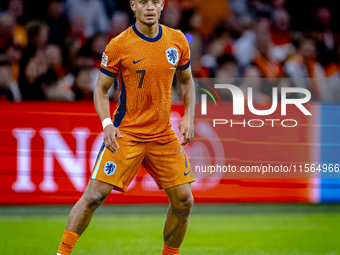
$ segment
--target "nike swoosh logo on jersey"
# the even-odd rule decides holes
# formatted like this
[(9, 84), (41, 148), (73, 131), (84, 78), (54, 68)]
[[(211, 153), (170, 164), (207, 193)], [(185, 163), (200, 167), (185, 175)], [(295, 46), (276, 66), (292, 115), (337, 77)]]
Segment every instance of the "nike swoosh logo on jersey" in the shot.
[(144, 57), (143, 59), (141, 59), (137, 61), (134, 61), (133, 59), (133, 64), (136, 64), (145, 59)]
[(191, 171), (192, 170), (188, 171), (190, 172), (184, 173), (184, 176), (187, 176)]
[(61, 243), (67, 246), (72, 246), (63, 242)]

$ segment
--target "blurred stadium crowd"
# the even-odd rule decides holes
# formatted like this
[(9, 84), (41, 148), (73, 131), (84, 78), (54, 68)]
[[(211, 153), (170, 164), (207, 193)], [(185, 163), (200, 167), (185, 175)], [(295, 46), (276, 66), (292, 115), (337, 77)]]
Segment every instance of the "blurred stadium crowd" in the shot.
[[(248, 86), (253, 86), (254, 102), (265, 103), (271, 99), (271, 87), (293, 86), (306, 88), (312, 93), (312, 100), (326, 102), (340, 102), (340, 79), (325, 79), (329, 77), (340, 78), (340, 32), (340, 16), (335, 13), (338, 1), (274, 0), (166, 0), (166, 5), (162, 13), (161, 23), (170, 27), (179, 29), (194, 36), (190, 45), (192, 70), (194, 78), (221, 78), (226, 79), (249, 78), (264, 78), (265, 82), (237, 83), (243, 90)], [(109, 41), (134, 23), (134, 17), (127, 0), (0, 0), (0, 100), (18, 101), (23, 100), (58, 100), (63, 101), (92, 100), (92, 95), (97, 79), (102, 53)], [(175, 81), (172, 97), (174, 101), (180, 100), (180, 95)], [(114, 87), (110, 93), (112, 101), (119, 99)], [(231, 100), (230, 95), (221, 93), (222, 100)]]

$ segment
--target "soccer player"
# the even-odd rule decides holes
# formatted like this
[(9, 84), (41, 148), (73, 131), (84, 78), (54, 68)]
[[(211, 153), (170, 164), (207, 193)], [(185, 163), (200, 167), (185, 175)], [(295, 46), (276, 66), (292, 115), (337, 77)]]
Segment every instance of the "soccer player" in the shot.
[[(195, 180), (186, 155), (182, 147), (192, 139), (194, 131), (193, 124), (195, 101), (194, 85), (191, 72), (189, 43), (186, 38), (181, 32), (159, 24), (159, 20), (164, 4), (164, 0), (131, 0), (130, 5), (135, 14), (137, 23), (109, 42), (103, 55), (98, 81), (94, 93), (94, 102), (97, 113), (102, 122), (104, 131), (104, 143), (98, 155), (91, 178), (83, 195), (72, 210), (58, 251), (58, 255), (65, 255), (70, 254), (76, 242), (88, 225), (95, 211), (103, 202), (113, 189), (125, 192), (141, 164), (155, 180), (160, 189), (165, 189), (170, 202), (163, 234), (164, 240), (162, 255), (170, 255), (179, 254), (179, 248), (184, 238), (188, 223), (188, 219), (193, 202), (191, 191), (191, 183)], [(171, 110), (171, 88), (175, 71), (179, 77), (180, 89), (185, 109), (184, 115), (179, 125), (180, 136), (177, 138), (171, 126), (170, 118)], [(113, 123), (110, 117), (109, 102), (107, 93), (115, 78), (118, 82), (120, 91), (120, 99), (113, 117)]]

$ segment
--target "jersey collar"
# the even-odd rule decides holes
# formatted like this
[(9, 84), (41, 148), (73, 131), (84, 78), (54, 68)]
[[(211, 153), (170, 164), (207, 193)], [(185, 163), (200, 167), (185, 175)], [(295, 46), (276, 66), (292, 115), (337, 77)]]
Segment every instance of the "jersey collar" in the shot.
[(159, 40), (162, 36), (162, 28), (159, 24), (159, 31), (158, 35), (154, 38), (150, 38), (144, 35), (138, 31), (135, 25), (132, 26), (132, 27), (135, 33), (142, 39), (149, 42), (155, 42)]

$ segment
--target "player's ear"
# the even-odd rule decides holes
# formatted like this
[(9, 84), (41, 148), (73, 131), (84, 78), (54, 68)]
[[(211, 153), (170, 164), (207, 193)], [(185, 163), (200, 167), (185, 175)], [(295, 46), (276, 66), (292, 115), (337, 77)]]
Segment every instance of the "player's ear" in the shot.
[(163, 9), (165, 4), (165, 0), (161, 0), (161, 12)]
[(135, 12), (136, 11), (135, 2), (134, 0), (130, 0), (130, 6), (133, 12)]

